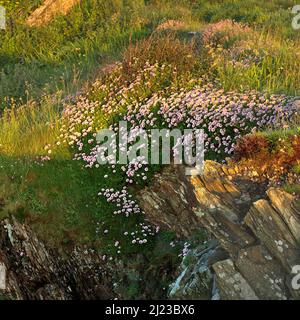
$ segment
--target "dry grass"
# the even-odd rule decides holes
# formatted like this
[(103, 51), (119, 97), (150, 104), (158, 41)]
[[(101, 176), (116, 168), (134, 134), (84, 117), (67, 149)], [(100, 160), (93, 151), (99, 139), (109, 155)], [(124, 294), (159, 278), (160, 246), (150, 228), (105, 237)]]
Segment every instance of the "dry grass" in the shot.
[(33, 27), (37, 27), (42, 26), (50, 22), (56, 15), (61, 14), (66, 15), (73, 7), (75, 5), (80, 2), (78, 1), (80, 0), (46, 0), (43, 5), (36, 9), (29, 17), (26, 22), (29, 26)]
[(135, 44), (131, 43), (125, 52), (123, 58), (123, 66), (124, 74), (130, 77), (143, 68), (147, 62), (154, 64), (157, 62), (164, 64), (165, 63), (176, 67), (178, 71), (183, 72), (191, 70), (196, 63), (195, 50), (195, 43), (192, 41), (184, 41), (179, 39), (174, 32), (169, 32), (163, 35), (159, 33), (153, 33), (150, 37)]
[(257, 172), (257, 177), (267, 178), (276, 185), (290, 185), (299, 184), (300, 174), (299, 168), (300, 162), (300, 129), (294, 128), (296, 129), (277, 131), (248, 135), (239, 140), (235, 152), (235, 158), (241, 171), (245, 170), (249, 172), (252, 170)]
[(182, 21), (178, 20), (169, 20), (165, 22), (160, 24), (156, 29), (157, 31), (168, 30), (180, 30), (185, 28), (186, 27), (186, 23)]
[(24, 106), (19, 108), (6, 109), (0, 121), (0, 152), (2, 156), (17, 157), (30, 157), (34, 158), (45, 153), (44, 146), (55, 142), (59, 134), (60, 124), (60, 114), (57, 109), (58, 107), (49, 99), (45, 100), (39, 105), (33, 102), (30, 102)]

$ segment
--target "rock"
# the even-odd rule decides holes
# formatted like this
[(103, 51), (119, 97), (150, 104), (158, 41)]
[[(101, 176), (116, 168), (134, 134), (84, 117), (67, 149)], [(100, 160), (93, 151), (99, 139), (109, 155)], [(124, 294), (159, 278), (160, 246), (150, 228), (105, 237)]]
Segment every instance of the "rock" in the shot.
[[(236, 183), (228, 179), (228, 173), (236, 172), (236, 169), (231, 169), (216, 163), (210, 161), (206, 161), (203, 176), (194, 176), (189, 179), (193, 187), (194, 193), (198, 203), (194, 207), (194, 212), (199, 219), (200, 224), (209, 231), (220, 243), (223, 248), (228, 251), (232, 257), (237, 257), (238, 253), (241, 249), (254, 243), (255, 239), (243, 229), (239, 222), (249, 208), (251, 203), (251, 199), (246, 189), (241, 187)], [(241, 185), (245, 183), (241, 181)]]
[(219, 288), (218, 288), (216, 280), (216, 276), (214, 275), (213, 285), (212, 294), (211, 300), (221, 300)]
[(105, 288), (111, 298), (115, 297), (111, 283), (111, 276), (107, 267), (103, 262), (100, 256), (96, 254), (80, 250), (79, 248), (70, 253), (66, 253), (64, 258), (57, 252), (45, 246), (28, 227), (21, 224), (13, 217), (0, 222), (0, 292), (5, 295), (13, 299), (33, 299), (50, 300), (57, 299), (61, 300), (76, 299), (95, 299), (97, 296), (96, 292), (100, 284)]
[[(204, 175), (190, 177), (185, 175), (185, 168), (182, 166), (170, 166), (156, 176), (151, 186), (144, 189), (137, 196), (140, 206), (146, 213), (147, 218), (152, 224), (160, 226), (162, 229), (174, 231), (180, 237), (186, 237), (190, 236), (202, 226), (201, 217), (203, 213), (213, 213), (217, 212), (224, 216), (231, 223), (241, 222), (252, 204), (252, 191), (256, 190), (255, 195), (265, 193), (264, 185), (262, 186), (252, 182), (248, 178), (230, 181), (227, 174), (231, 169), (212, 161), (205, 161)], [(193, 214), (197, 211), (197, 217)]]
[(249, 284), (245, 279), (236, 269), (232, 260), (228, 258), (227, 260), (221, 261), (213, 265), (213, 268), (216, 274), (216, 280), (220, 293), (221, 299), (226, 300), (258, 300), (257, 296)]
[(236, 214), (234, 209), (229, 207), (224, 204), (222, 197), (219, 196), (211, 192), (206, 188), (208, 187), (203, 186), (200, 181), (196, 181), (196, 178), (192, 178), (192, 182), (195, 188), (195, 194), (198, 201), (201, 206), (202, 207), (206, 208), (211, 212), (222, 212), (222, 216), (223, 214), (229, 221), (234, 222), (238, 221), (238, 217)]
[(245, 223), (249, 226), (260, 241), (270, 252), (274, 256), (280, 261), (288, 273), (296, 263), (300, 265), (298, 244), (297, 243), (289, 228), (281, 217), (270, 204), (267, 200), (259, 200), (253, 204), (249, 212), (245, 218)]
[(60, 14), (65, 15), (73, 8), (73, 6), (77, 4), (81, 0), (45, 0), (45, 2), (30, 15), (26, 22), (29, 26), (34, 27), (39, 27), (48, 23), (52, 20), (55, 16)]
[(288, 225), (290, 230), (297, 242), (300, 242), (300, 214), (294, 205), (295, 201), (294, 197), (286, 192), (280, 189), (276, 188), (270, 188), (267, 193), (272, 205), (287, 225)]
[(188, 299), (207, 300), (211, 298), (211, 294), (213, 287), (214, 278), (210, 268), (215, 259), (226, 258), (226, 253), (220, 249), (215, 241), (213, 241), (206, 246), (202, 246), (190, 251), (188, 255), (183, 260), (180, 269), (180, 273), (175, 282), (170, 285), (169, 296), (172, 299), (177, 299), (181, 300)]
[(97, 285), (95, 289), (96, 299), (99, 300), (108, 300), (112, 298), (112, 297), (111, 293), (106, 286), (100, 284), (98, 285)]
[[(222, 247), (229, 253), (231, 257), (236, 258), (238, 253), (241, 249), (254, 243), (255, 239), (244, 230), (241, 226), (237, 224), (232, 222), (219, 212), (208, 212), (201, 216), (201, 222), (204, 228), (206, 228), (219, 242)], [(195, 212), (198, 217), (199, 215), (199, 208)]]
[(37, 290), (35, 294), (37, 300), (65, 300), (66, 298), (65, 291), (61, 288), (58, 286), (54, 284), (46, 284), (46, 285), (38, 289)]
[(185, 170), (183, 167), (171, 166), (158, 175), (151, 186), (146, 188), (137, 196), (140, 206), (146, 213), (147, 219), (153, 224), (161, 227), (162, 229), (174, 231), (179, 237), (187, 237), (191, 235), (200, 228), (196, 217), (193, 213), (192, 208), (197, 202), (187, 176), (185, 176)]
[[(210, 161), (206, 161), (203, 175), (187, 177), (182, 174), (185, 168), (175, 167), (164, 171), (157, 178), (153, 185), (145, 189), (139, 197), (147, 217), (152, 222), (175, 232), (180, 236), (189, 237), (198, 229), (206, 229), (211, 237), (215, 239), (226, 253), (228, 257), (215, 255), (214, 250), (204, 251), (202, 246), (192, 251), (188, 266), (185, 259), (171, 288), (170, 294), (171, 298), (184, 298), (201, 299), (210, 296), (211, 299), (245, 299), (266, 299), (271, 300), (300, 299), (300, 293), (291, 288), (292, 278), (291, 272), (294, 265), (300, 265), (299, 239), (300, 235), (300, 212), (295, 203), (295, 198), (291, 195), (278, 188), (267, 189), (267, 181), (257, 178), (255, 173), (241, 170), (235, 165), (223, 165)], [(210, 257), (214, 257), (213, 263), (209, 262)]]
[(9, 299), (31, 300), (106, 300), (115, 298), (120, 299), (165, 299), (167, 295), (166, 287), (175, 273), (175, 267), (174, 256), (167, 252), (160, 252), (160, 241), (153, 250), (159, 252), (153, 261), (141, 254), (131, 256), (121, 260), (103, 261), (102, 257), (93, 250), (86, 247), (82, 248), (78, 247), (71, 249), (62, 248), (63, 253), (49, 247), (37, 238), (35, 234), (28, 225), (21, 224), (13, 217), (0, 222), (0, 299), (3, 295)]
[(6, 265), (5, 267), (4, 263), (0, 263), (0, 290), (6, 290)]
[(289, 295), (288, 291), (285, 285), (285, 272), (283, 268), (270, 254), (265, 247), (258, 245), (241, 250), (235, 264), (239, 271), (244, 276), (259, 298), (269, 300), (286, 300)]

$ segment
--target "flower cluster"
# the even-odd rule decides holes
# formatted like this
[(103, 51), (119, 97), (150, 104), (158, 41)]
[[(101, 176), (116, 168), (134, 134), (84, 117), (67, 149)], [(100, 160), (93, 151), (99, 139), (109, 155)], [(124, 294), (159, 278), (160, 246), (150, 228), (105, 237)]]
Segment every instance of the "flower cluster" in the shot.
[(295, 98), (290, 98), (283, 95), (272, 95), (270, 96), (256, 92), (239, 93), (233, 92), (226, 93), (222, 90), (215, 89), (212, 84), (206, 84), (186, 92), (184, 91), (172, 93), (169, 97), (152, 98), (148, 100), (143, 104), (128, 109), (124, 119), (130, 122), (133, 127), (144, 128), (148, 126), (156, 127), (177, 128), (203, 129), (205, 132), (205, 153), (216, 159), (232, 154), (234, 150), (236, 140), (242, 136), (254, 130), (258, 130), (267, 127), (279, 127), (290, 120), (297, 112), (297, 108), (293, 103)]
[(155, 236), (160, 230), (160, 228), (158, 227), (154, 228), (152, 225), (144, 223), (138, 223), (140, 224), (136, 225), (136, 231), (129, 233), (125, 232), (124, 235), (130, 237), (131, 241), (132, 244), (136, 245), (140, 245), (147, 244), (148, 242), (148, 238), (151, 237)]
[(187, 256), (191, 249), (190, 248), (191, 246), (192, 245), (187, 242), (185, 242), (183, 247), (182, 251), (178, 256), (183, 258)]
[[(103, 85), (97, 88), (106, 97), (99, 101), (90, 101), (81, 97), (75, 105), (66, 106), (64, 115), (67, 119), (67, 124), (62, 126), (60, 139), (76, 149), (75, 159), (84, 161), (87, 167), (100, 166), (96, 163), (99, 149), (96, 140), (97, 131), (115, 117), (128, 122), (132, 130), (156, 128), (180, 128), (201, 129), (205, 130), (205, 152), (208, 157), (218, 159), (233, 153), (236, 140), (249, 132), (267, 127), (277, 127), (290, 120), (297, 111), (293, 103), (294, 99), (281, 95), (268, 95), (253, 91), (245, 93), (226, 92), (217, 89), (211, 84), (196, 85), (192, 90), (183, 88), (180, 90), (169, 88), (168, 92), (157, 92), (141, 101), (142, 97), (138, 92), (143, 85), (147, 87), (148, 80), (148, 74), (152, 72), (153, 77), (167, 67), (147, 66), (130, 86), (125, 86), (116, 92), (116, 88), (112, 85), (113, 74), (109, 76), (109, 85)], [(146, 181), (148, 168), (144, 159), (136, 158), (126, 166), (122, 166), (121, 170), (126, 174), (126, 183), (133, 183), (136, 172)], [(118, 123), (111, 123), (110, 128), (118, 134)], [(111, 172), (116, 173), (116, 167)], [(118, 83), (119, 75), (116, 80)]]
[[(270, 95), (253, 91), (243, 93), (233, 92), (225, 92), (214, 85), (202, 79), (186, 79), (181, 83), (175, 67), (169, 65), (157, 63), (153, 65), (147, 63), (144, 69), (137, 72), (134, 76), (134, 80), (127, 80), (123, 76), (123, 65), (117, 64), (109, 75), (95, 83), (91, 91), (84, 97), (78, 97), (76, 103), (66, 105), (64, 111), (60, 137), (58, 137), (57, 144), (68, 144), (74, 151), (74, 159), (82, 161), (86, 167), (91, 168), (100, 166), (97, 160), (101, 146), (96, 140), (99, 129), (108, 128), (114, 131), (117, 138), (124, 133), (119, 131), (118, 121), (127, 121), (129, 131), (138, 133), (141, 128), (150, 135), (150, 129), (158, 128), (204, 130), (206, 158), (220, 160), (233, 153), (237, 139), (244, 135), (267, 127), (275, 128), (289, 122), (297, 112), (297, 108), (294, 103), (295, 98), (288, 97), (284, 95)], [(116, 175), (121, 176), (125, 185), (147, 181), (151, 167), (143, 157), (138, 156), (125, 165), (117, 164), (108, 164), (105, 173), (103, 183), (104, 187), (99, 195), (104, 196), (107, 202), (116, 205), (114, 215), (123, 215), (129, 218), (133, 214), (141, 214), (142, 210), (129, 194), (127, 189), (118, 190), (105, 188), (105, 180)], [(133, 244), (145, 244), (148, 236), (155, 235), (156, 231), (149, 225), (137, 225), (137, 230), (128, 234)], [(134, 144), (135, 134), (128, 141), (128, 154), (130, 151), (130, 145)], [(46, 147), (52, 151), (51, 146)], [(183, 145), (188, 144), (182, 141)]]
[[(112, 213), (115, 215), (122, 215), (128, 218), (133, 215), (143, 215), (144, 213), (140, 208), (136, 201), (132, 199), (133, 197), (128, 191), (125, 186), (121, 191), (116, 190), (112, 188), (108, 189), (102, 189), (98, 195), (105, 197), (108, 203), (116, 204), (116, 210)], [(130, 232), (126, 231), (123, 235), (131, 239), (130, 242), (135, 245), (142, 245), (148, 243), (148, 238), (156, 235), (159, 231), (158, 227), (154, 228), (152, 225), (142, 222), (135, 225), (135, 231)], [(121, 241), (116, 241), (115, 246), (120, 252), (121, 248)], [(104, 234), (108, 234), (108, 230), (104, 230)]]
[(132, 195), (128, 194), (128, 190), (125, 186), (121, 191), (115, 191), (113, 188), (109, 189), (102, 189), (102, 191), (97, 195), (101, 196), (103, 195), (107, 200), (107, 202), (114, 203), (116, 204), (117, 209), (118, 210), (114, 211), (114, 215), (120, 215), (120, 214), (124, 215), (128, 217), (133, 214), (138, 214), (143, 213), (136, 202), (132, 199)]
[(209, 53), (209, 55), (213, 60), (213, 64), (223, 63), (225, 62), (234, 67), (246, 68), (250, 67), (252, 63), (258, 64), (263, 60), (264, 54), (264, 50), (258, 50), (257, 43), (258, 34), (246, 25), (229, 20), (223, 20), (221, 21), (210, 25), (204, 30), (203, 37), (203, 42)]

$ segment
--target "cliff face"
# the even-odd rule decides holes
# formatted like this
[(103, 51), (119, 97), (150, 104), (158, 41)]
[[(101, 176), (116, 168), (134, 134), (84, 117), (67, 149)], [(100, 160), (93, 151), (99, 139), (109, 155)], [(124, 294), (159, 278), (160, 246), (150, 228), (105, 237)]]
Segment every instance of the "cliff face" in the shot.
[(77, 4), (81, 0), (46, 0), (42, 5), (33, 12), (27, 20), (27, 24), (30, 26), (34, 27), (38, 27), (46, 24), (50, 22), (55, 16), (59, 14), (66, 15), (71, 10), (73, 6)]
[[(203, 228), (208, 231), (211, 236), (211, 241), (190, 252), (184, 260), (178, 273), (178, 277), (171, 287), (170, 297), (182, 299), (187, 298), (199, 299), (214, 298), (218, 297), (222, 299), (299, 299), (299, 292), (292, 289), (292, 268), (300, 263), (299, 241), (300, 237), (300, 211), (296, 204), (296, 199), (282, 190), (274, 188), (268, 189), (266, 183), (257, 177), (255, 172), (249, 172), (249, 175), (239, 174), (238, 168), (230, 167), (207, 161), (203, 176), (192, 177), (188, 179), (182, 176), (181, 168), (168, 168), (155, 183), (155, 187), (146, 189), (140, 196), (141, 205), (148, 213), (149, 219), (165, 228), (176, 231), (178, 235), (185, 235), (191, 233), (196, 228)], [(174, 176), (183, 177), (175, 182)], [(177, 214), (173, 214), (178, 208)]]
[[(60, 253), (49, 248), (38, 239), (29, 227), (20, 223), (13, 217), (0, 222), (0, 294), (15, 299), (104, 299), (119, 298), (154, 299), (167, 297), (166, 283), (176, 280), (169, 287), (168, 297), (179, 299), (300, 299), (299, 291), (292, 289), (293, 267), (300, 264), (299, 242), (300, 238), (300, 211), (295, 198), (281, 189), (271, 188), (253, 172), (240, 174), (238, 168), (207, 161), (203, 176), (185, 177), (183, 167), (169, 167), (157, 176), (153, 185), (143, 190), (138, 197), (148, 219), (154, 224), (177, 233), (178, 237), (187, 239), (198, 230), (205, 230), (208, 235), (207, 240), (188, 253), (177, 271), (167, 255), (153, 262), (141, 255), (128, 258), (126, 262), (118, 261), (104, 262), (100, 256), (91, 250), (77, 248), (71, 252)], [(135, 291), (133, 298), (128, 291)]]
[(109, 272), (109, 268), (102, 261), (99, 256), (88, 251), (75, 250), (71, 253), (64, 256), (46, 247), (35, 235), (28, 227), (21, 224), (15, 219), (11, 218), (0, 223), (0, 265), (2, 265), (3, 287), (2, 285), (3, 293), (10, 298), (15, 299), (57, 299), (61, 300), (70, 299), (105, 299), (113, 297), (112, 288), (112, 278)]
[(91, 300), (124, 299), (165, 299), (167, 292), (166, 287), (175, 271), (172, 259), (167, 253), (154, 261), (143, 255), (133, 255), (124, 261), (116, 259), (112, 261), (103, 261), (102, 257), (93, 250), (85, 248), (76, 248), (70, 251), (59, 252), (50, 248), (37, 238), (29, 226), (21, 224), (13, 217), (0, 222), (0, 298), (27, 300)]

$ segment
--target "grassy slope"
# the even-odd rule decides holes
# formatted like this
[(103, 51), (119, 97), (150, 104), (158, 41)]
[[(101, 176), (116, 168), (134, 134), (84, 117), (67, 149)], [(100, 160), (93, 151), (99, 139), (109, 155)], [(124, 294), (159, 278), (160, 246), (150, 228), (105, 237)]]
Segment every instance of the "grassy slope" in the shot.
[(26, 99), (36, 98), (45, 93), (52, 93), (62, 90), (65, 95), (80, 89), (83, 81), (90, 77), (97, 67), (108, 58), (115, 59), (120, 51), (120, 47), (128, 41), (130, 34), (143, 33), (142, 27), (138, 21), (125, 27), (117, 23), (115, 15), (126, 16), (127, 12), (120, 12), (124, 9), (115, 4), (109, 5), (104, 1), (98, 1), (101, 10), (97, 9), (97, 1), (83, 2), (82, 8), (76, 7), (67, 18), (58, 18), (50, 25), (40, 29), (32, 30), (22, 24), (23, 19), (14, 19), (2, 39), (1, 52), (2, 82), (0, 95)]
[[(10, 10), (10, 17), (7, 30), (0, 35), (0, 68), (1, 72), (0, 101), (6, 97), (21, 98), (25, 101), (32, 98), (36, 98), (46, 93), (54, 93), (61, 90), (64, 96), (73, 93), (80, 89), (84, 81), (93, 77), (99, 69), (99, 65), (120, 58), (120, 53), (130, 41), (146, 36), (163, 18), (185, 18), (186, 12), (179, 7), (161, 6), (145, 6), (142, 0), (119, 1), (89, 0), (83, 1), (81, 5), (75, 7), (67, 17), (58, 17), (51, 24), (39, 29), (32, 29), (22, 24), (28, 15), (28, 9), (36, 6), (41, 1), (37, 1), (29, 6), (29, 1), (22, 0)], [(2, 108), (6, 105), (2, 101)]]
[[(81, 6), (77, 6), (68, 17), (59, 17), (50, 25), (40, 29), (31, 29), (23, 25), (24, 19), (28, 16), (28, 12), (37, 6), (42, 1), (33, 1), (23, 0), (14, 5), (9, 1), (2, 0), (3, 5), (8, 6), (9, 20), (7, 32), (0, 32), (0, 97), (2, 108), (8, 104), (2, 100), (12, 98), (17, 99), (21, 98), (26, 101), (32, 98), (36, 98), (46, 93), (54, 93), (61, 90), (64, 96), (75, 92), (80, 89), (84, 81), (94, 76), (97, 72), (99, 64), (120, 58), (120, 53), (128, 43), (130, 39), (140, 38), (152, 31), (154, 27), (162, 21), (170, 19), (180, 19), (197, 29), (204, 23), (216, 22), (225, 19), (233, 19), (260, 27), (265, 35), (270, 32), (279, 36), (279, 45), (282, 49), (276, 56), (275, 61), (266, 61), (265, 72), (271, 74), (272, 63), (277, 68), (287, 65), (289, 73), (274, 89), (274, 84), (269, 85), (270, 89), (294, 91), (300, 92), (297, 86), (299, 78), (298, 72), (299, 66), (293, 60), (297, 60), (299, 49), (298, 42), (300, 35), (291, 28), (292, 15), (287, 9), (292, 6), (293, 1), (269, 1), (263, 5), (257, 0), (243, 1), (176, 1), (181, 5), (169, 5), (169, 1), (150, 1), (151, 5), (145, 6), (143, 0), (131, 0), (122, 5), (122, 1), (113, 1), (109, 3), (103, 0), (91, 0), (83, 1)], [(236, 71), (233, 78), (231, 70), (220, 70), (220, 75), (228, 88), (237, 87), (241, 79)], [(259, 71), (254, 68), (246, 78), (254, 78)], [(264, 75), (260, 75), (258, 80), (249, 84), (263, 87), (265, 84), (257, 84)], [(293, 39), (293, 44), (287, 42), (287, 39)]]
[[(22, 24), (27, 14), (27, 9), (19, 19), (12, 12), (13, 26), (6, 34), (2, 34), (0, 52), (0, 66), (2, 70), (2, 78), (0, 84), (0, 95), (3, 106), (9, 106), (10, 110), (6, 110), (1, 120), (0, 131), (0, 149), (2, 155), (0, 161), (1, 196), (3, 200), (0, 214), (1, 218), (13, 213), (21, 219), (31, 223), (43, 239), (55, 247), (59, 247), (64, 244), (92, 243), (103, 252), (115, 254), (114, 244), (116, 240), (122, 238), (124, 244), (128, 240), (122, 235), (126, 231), (133, 231), (137, 223), (142, 221), (141, 217), (130, 219), (115, 219), (112, 214), (115, 208), (100, 200), (97, 195), (103, 184), (103, 172), (99, 170), (83, 170), (79, 164), (70, 160), (71, 154), (67, 147), (56, 153), (56, 161), (46, 162), (42, 165), (35, 161), (37, 155), (48, 154), (43, 149), (47, 143), (53, 143), (59, 134), (61, 103), (61, 98), (74, 93), (82, 87), (82, 83), (98, 74), (101, 65), (120, 58), (122, 51), (130, 41), (147, 36), (161, 20), (168, 18), (182, 18), (188, 10), (161, 4), (145, 7), (142, 1), (128, 1), (126, 6), (120, 1), (113, 2), (89, 0), (74, 9), (68, 17), (58, 17), (53, 23), (40, 29), (29, 29)], [(121, 251), (125, 253), (147, 250), (131, 246), (130, 242)], [(119, 177), (107, 182), (111, 187), (120, 186)], [(22, 0), (18, 10), (28, 7), (28, 2)], [(19, 98), (27, 102), (25, 107), (19, 108)], [(104, 237), (102, 232), (109, 228), (109, 234)], [(149, 243), (148, 247), (152, 248), (153, 243)], [(168, 241), (173, 238), (166, 235)], [(28, 101), (35, 98), (37, 102)]]
[[(112, 1), (112, 5), (100, 0), (86, 0), (82, 7), (75, 8), (68, 17), (59, 17), (48, 26), (35, 30), (31, 30), (21, 24), (27, 15), (28, 1), (21, 1), (18, 10), (24, 11), (20, 18), (12, 15), (12, 23), (7, 33), (0, 34), (0, 67), (1, 71), (0, 90), (0, 99), (3, 106), (19, 105), (18, 99), (29, 100), (33, 98), (37, 99), (38, 103), (29, 102), (25, 109), (11, 114), (8, 110), (0, 125), (0, 178), (1, 182), (0, 197), (3, 201), (0, 217), (15, 213), (20, 218), (30, 222), (43, 238), (55, 246), (78, 243), (93, 243), (100, 249), (109, 253), (115, 253), (114, 243), (124, 231), (133, 230), (137, 221), (112, 218), (113, 207), (99, 200), (97, 194), (101, 186), (103, 174), (100, 170), (82, 170), (78, 163), (70, 160), (71, 155), (68, 148), (62, 148), (56, 155), (56, 161), (45, 162), (43, 166), (34, 162), (36, 155), (40, 155), (46, 143), (54, 143), (58, 132), (61, 106), (60, 97), (72, 94), (80, 89), (85, 81), (94, 78), (102, 63), (120, 58), (122, 52), (129, 42), (130, 38), (137, 39), (147, 36), (159, 23), (169, 19), (179, 19), (185, 21), (188, 28), (201, 29), (205, 23), (231, 18), (259, 26), (259, 33), (263, 35), (267, 34), (280, 50), (275, 49), (275, 60), (266, 58), (264, 72), (253, 81), (254, 75), (262, 69), (254, 65), (252, 70), (247, 75), (240, 70), (234, 72), (222, 61), (218, 61), (215, 68), (210, 69), (203, 60), (200, 70), (218, 77), (223, 87), (230, 89), (243, 89), (248, 86), (256, 89), (300, 94), (298, 60), (293, 58), (299, 51), (299, 34), (290, 28), (290, 15), (286, 9), (292, 5), (289, 1), (268, 1), (267, 5), (253, 0), (247, 2), (243, 1), (198, 1), (178, 1), (179, 5), (165, 3), (154, 1), (147, 7), (139, 0), (126, 1), (126, 6), (121, 5), (121, 1)], [(150, 249), (156, 244), (152, 243), (142, 249), (136, 249), (127, 242), (124, 253)], [(278, 73), (280, 65), (286, 63), (289, 73), (283, 76), (282, 72)], [(121, 184), (118, 176), (108, 182), (113, 187)], [(168, 242), (172, 239), (172, 235), (164, 234), (164, 241)], [(272, 34), (274, 22), (280, 31)], [(58, 101), (54, 103), (49, 94), (55, 94)], [(110, 232), (107, 236), (103, 236), (103, 230), (108, 228)], [(96, 233), (96, 222), (100, 223), (99, 234)]]

